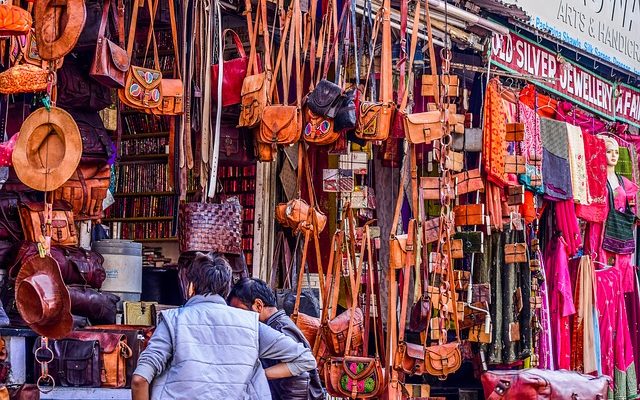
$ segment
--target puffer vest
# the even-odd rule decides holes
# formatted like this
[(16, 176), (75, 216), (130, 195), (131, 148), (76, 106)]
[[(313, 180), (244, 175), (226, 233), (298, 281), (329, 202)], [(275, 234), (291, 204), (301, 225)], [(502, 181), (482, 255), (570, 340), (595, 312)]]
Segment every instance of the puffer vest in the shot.
[(167, 370), (155, 380), (152, 390), (152, 400), (235, 399), (242, 400), (271, 399), (268, 383), (258, 358), (259, 352), (259, 329), (258, 314), (251, 312), (228, 307), (220, 296), (194, 296), (184, 307), (163, 311), (162, 316), (166, 321), (170, 331), (174, 348), (173, 357)]

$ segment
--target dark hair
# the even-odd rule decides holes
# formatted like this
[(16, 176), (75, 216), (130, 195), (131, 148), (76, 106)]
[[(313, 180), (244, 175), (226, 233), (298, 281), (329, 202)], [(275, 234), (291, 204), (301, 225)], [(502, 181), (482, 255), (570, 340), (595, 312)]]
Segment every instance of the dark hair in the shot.
[(275, 294), (269, 286), (263, 280), (256, 278), (243, 278), (234, 285), (229, 295), (228, 300), (231, 301), (231, 299), (236, 298), (242, 303), (249, 308), (252, 306), (256, 299), (260, 299), (264, 304), (266, 306), (273, 307), (277, 306)]
[(231, 283), (232, 271), (228, 261), (225, 257), (218, 253), (209, 254), (197, 253), (191, 265), (188, 269), (186, 273), (187, 280), (194, 284), (194, 290), (196, 295), (218, 294), (224, 298), (229, 294)]

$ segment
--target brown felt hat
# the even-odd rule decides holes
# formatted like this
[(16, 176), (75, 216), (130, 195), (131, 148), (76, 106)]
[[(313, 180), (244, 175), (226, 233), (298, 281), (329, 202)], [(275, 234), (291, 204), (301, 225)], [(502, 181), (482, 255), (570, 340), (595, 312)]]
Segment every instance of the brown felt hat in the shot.
[(35, 4), (35, 34), (39, 56), (44, 60), (50, 61), (60, 59), (70, 52), (75, 46), (84, 27), (86, 19), (86, 15), (85, 0), (67, 0), (64, 3), (59, 0), (38, 0)]
[(50, 256), (41, 257), (37, 253), (23, 261), (15, 283), (15, 296), (17, 309), (24, 320), (34, 331), (40, 335), (56, 339), (66, 336), (72, 330), (73, 318), (70, 311), (71, 307), (70, 295), (64, 283), (57, 261)]
[(36, 190), (45, 191), (53, 191), (65, 183), (73, 174), (79, 164), (82, 154), (82, 138), (77, 125), (69, 113), (57, 107), (52, 107), (50, 111), (45, 108), (40, 108), (28, 116), (23, 123), (12, 156), (12, 162), (17, 176), (24, 184)]

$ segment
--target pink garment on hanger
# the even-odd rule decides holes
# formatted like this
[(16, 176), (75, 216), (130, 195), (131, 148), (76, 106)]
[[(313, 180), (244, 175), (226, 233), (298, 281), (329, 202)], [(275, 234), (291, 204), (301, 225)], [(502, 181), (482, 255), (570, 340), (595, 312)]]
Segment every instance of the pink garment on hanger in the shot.
[(561, 237), (557, 237), (552, 239), (546, 249), (544, 263), (548, 286), (549, 306), (551, 325), (554, 363), (557, 369), (570, 369), (571, 363), (571, 343), (570, 316), (576, 313), (573, 301), (573, 293), (568, 263), (567, 246), (565, 240)]
[(562, 232), (562, 236), (565, 240), (567, 245), (567, 249), (569, 256), (575, 255), (580, 247), (582, 247), (583, 240), (575, 211), (574, 203), (571, 199), (569, 200), (559, 201), (555, 202), (556, 220), (558, 230)]
[(595, 135), (583, 134), (586, 164), (590, 204), (586, 205), (576, 205), (576, 213), (578, 217), (590, 222), (601, 222), (605, 220), (607, 215), (606, 198), (607, 200), (607, 191), (606, 184), (607, 176), (606, 143)]
[(607, 127), (606, 123), (597, 118), (592, 116), (585, 112), (579, 109), (571, 103), (566, 101), (559, 101), (556, 116), (557, 120), (566, 122), (581, 127), (584, 133), (596, 134), (605, 131)]
[(540, 117), (530, 108), (525, 103), (519, 102), (519, 111), (520, 121), (525, 125), (525, 134), (524, 141), (521, 142), (521, 151), (528, 162), (532, 157), (530, 156), (535, 156), (536, 159), (541, 160), (543, 151), (540, 133)]
[[(602, 244), (605, 226), (605, 223), (592, 222), (588, 224), (585, 236), (585, 247), (588, 253), (595, 253), (598, 261), (609, 265), (613, 265), (615, 269), (619, 270), (622, 284), (622, 288), (625, 293), (634, 292), (634, 285), (636, 277), (636, 268), (634, 264), (633, 254), (615, 254), (602, 249)], [(638, 189), (637, 185), (624, 177), (622, 178), (625, 187), (619, 186), (614, 190), (614, 201), (616, 208), (621, 209), (625, 207), (627, 198), (631, 201), (635, 200)], [(606, 199), (606, 216), (609, 211), (608, 199)], [(634, 211), (636, 207), (631, 207)]]

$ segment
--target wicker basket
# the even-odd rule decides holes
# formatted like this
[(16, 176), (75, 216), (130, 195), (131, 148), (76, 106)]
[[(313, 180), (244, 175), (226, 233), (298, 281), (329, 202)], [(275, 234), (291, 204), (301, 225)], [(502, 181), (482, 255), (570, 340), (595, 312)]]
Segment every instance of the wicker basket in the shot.
[(194, 251), (210, 252), (210, 251), (233, 254), (242, 254), (242, 233), (241, 229), (242, 221), (242, 208), (237, 197), (233, 197), (220, 204), (206, 203), (181, 203), (178, 224), (179, 247), (181, 252)]

